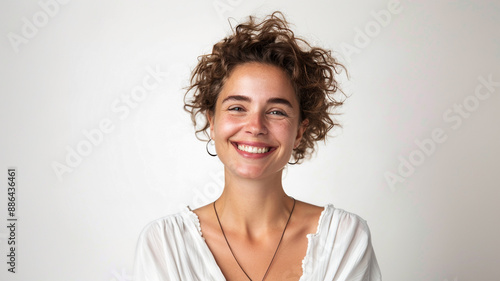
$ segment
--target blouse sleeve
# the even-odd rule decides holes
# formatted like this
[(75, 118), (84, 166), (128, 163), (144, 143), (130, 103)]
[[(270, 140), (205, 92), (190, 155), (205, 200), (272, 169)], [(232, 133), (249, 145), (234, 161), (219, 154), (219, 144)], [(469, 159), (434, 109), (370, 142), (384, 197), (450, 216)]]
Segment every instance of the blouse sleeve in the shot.
[(350, 228), (343, 246), (345, 249), (343, 258), (340, 265), (338, 274), (334, 280), (357, 281), (381, 281), (382, 279), (381, 274), (371, 241), (371, 236), (369, 228), (365, 220), (354, 215), (356, 217), (355, 222)]
[(199, 222), (193, 220), (196, 214), (188, 212), (177, 213), (151, 222), (141, 233), (137, 243), (134, 267), (134, 281), (190, 281), (194, 280), (213, 281), (225, 280), (205, 242), (202, 237), (199, 228)]
[(165, 257), (165, 239), (161, 239), (161, 227), (156, 223), (151, 223), (142, 231), (137, 242), (135, 259), (134, 264), (134, 281), (166, 281), (171, 280), (168, 276), (168, 274), (165, 269), (167, 268)]

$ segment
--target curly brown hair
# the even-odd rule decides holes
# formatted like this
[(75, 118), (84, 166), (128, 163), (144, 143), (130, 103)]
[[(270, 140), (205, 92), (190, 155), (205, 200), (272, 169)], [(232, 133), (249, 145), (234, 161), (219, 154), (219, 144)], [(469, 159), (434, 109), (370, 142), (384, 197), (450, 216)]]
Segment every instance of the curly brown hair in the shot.
[[(214, 45), (212, 53), (200, 56), (197, 65), (193, 71), (184, 99), (184, 109), (191, 114), (191, 118), (196, 129), (196, 136), (200, 139), (198, 134), (202, 132), (208, 137), (207, 129), (210, 125), (205, 114), (213, 114), (218, 96), (230, 74), (236, 66), (250, 62), (257, 62), (277, 66), (287, 73), (294, 87), (300, 107), (300, 121), (309, 120), (300, 144), (294, 150), (292, 154), (298, 163), (314, 151), (315, 142), (326, 139), (328, 131), (334, 127), (340, 125), (333, 117), (336, 108), (342, 105), (346, 96), (340, 89), (336, 76), (346, 69), (331, 55), (331, 51), (317, 47), (313, 47), (303, 39), (295, 36), (283, 14), (277, 11), (268, 16), (260, 22), (256, 22), (255, 17), (250, 16), (247, 22), (237, 25), (232, 34)], [(335, 96), (338, 91), (342, 94), (340, 99)], [(197, 117), (206, 117), (202, 122)], [(197, 126), (199, 122), (203, 123), (201, 127)]]

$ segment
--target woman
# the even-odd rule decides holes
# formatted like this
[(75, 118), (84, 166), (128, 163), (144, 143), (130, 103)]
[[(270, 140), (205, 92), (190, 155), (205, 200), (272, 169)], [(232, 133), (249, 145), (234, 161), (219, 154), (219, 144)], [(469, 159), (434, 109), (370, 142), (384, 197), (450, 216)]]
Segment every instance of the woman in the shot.
[[(136, 281), (184, 280), (302, 280), (323, 280), (376, 281), (382, 279), (371, 244), (369, 229), (365, 221), (357, 216), (329, 205), (320, 207), (297, 200), (285, 194), (282, 184), (282, 172), (286, 165), (300, 162), (313, 151), (316, 141), (325, 139), (327, 132), (336, 124), (328, 112), (343, 103), (333, 97), (338, 90), (335, 76), (344, 67), (333, 59), (328, 51), (311, 47), (304, 41), (294, 36), (282, 14), (277, 11), (259, 23), (251, 16), (249, 21), (236, 27), (233, 34), (214, 45), (212, 53), (201, 57), (193, 73), (184, 108), (190, 112), (195, 126), (199, 124), (198, 115), (206, 117), (206, 122), (196, 131), (208, 133), (207, 152), (212, 155), (217, 155), (224, 165), (225, 185), (222, 195), (214, 202), (193, 211), (189, 210), (154, 221), (144, 229), (138, 243), (135, 267)], [(188, 94), (194, 92), (192, 100)]]

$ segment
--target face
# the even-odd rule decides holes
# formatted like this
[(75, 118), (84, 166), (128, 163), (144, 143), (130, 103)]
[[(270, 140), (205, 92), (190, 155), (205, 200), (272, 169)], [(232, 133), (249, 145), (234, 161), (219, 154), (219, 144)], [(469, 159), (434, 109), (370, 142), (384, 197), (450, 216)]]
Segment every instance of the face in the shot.
[(252, 62), (237, 66), (226, 81), (224, 86), (219, 95), (214, 113), (208, 117), (210, 124), (210, 134), (215, 143), (218, 156), (225, 166), (226, 172), (233, 176), (246, 178), (259, 179), (275, 176), (281, 176), (281, 171), (290, 159), (293, 149), (298, 146), (308, 121), (299, 122), (300, 113), (299, 106), (293, 87), (286, 73), (278, 67), (265, 64)]

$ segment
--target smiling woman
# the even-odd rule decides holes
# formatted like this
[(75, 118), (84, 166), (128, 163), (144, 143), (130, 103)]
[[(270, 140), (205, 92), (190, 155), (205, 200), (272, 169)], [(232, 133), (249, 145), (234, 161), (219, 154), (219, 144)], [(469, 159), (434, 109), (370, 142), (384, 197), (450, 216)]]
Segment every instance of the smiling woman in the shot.
[(186, 98), (185, 109), (189, 112), (196, 127), (197, 114), (206, 117), (206, 122), (197, 129), (197, 133), (204, 132), (215, 145), (217, 155), (224, 166), (224, 190), (220, 197), (209, 205), (168, 216), (150, 223), (143, 231), (139, 239), (135, 267), (135, 280), (153, 281), (170, 280), (295, 280), (377, 281), (382, 279), (372, 247), (369, 229), (365, 221), (354, 214), (335, 208), (331, 205), (320, 207), (294, 199), (285, 193), (282, 183), (282, 171), (292, 157), (296, 160), (292, 164), (299, 163), (314, 150), (316, 141), (325, 139), (328, 132), (336, 123), (332, 118), (332, 110), (343, 103), (334, 97), (338, 92), (335, 76), (343, 67), (325, 50), (313, 47), (303, 40), (294, 36), (282, 14), (277, 11), (259, 23), (251, 16), (248, 22), (238, 25), (231, 36), (214, 45), (212, 53), (201, 57), (194, 71)]
[(307, 120), (299, 121), (300, 117), (299, 105), (290, 81), (285, 72), (278, 67), (264, 63), (249, 62), (236, 67), (227, 80), (219, 95), (214, 112), (208, 115), (211, 139), (215, 142), (216, 150), (220, 159), (224, 163), (226, 176), (259, 179), (275, 175), (280, 172), (289, 160), (292, 152), (299, 144), (307, 124)]

